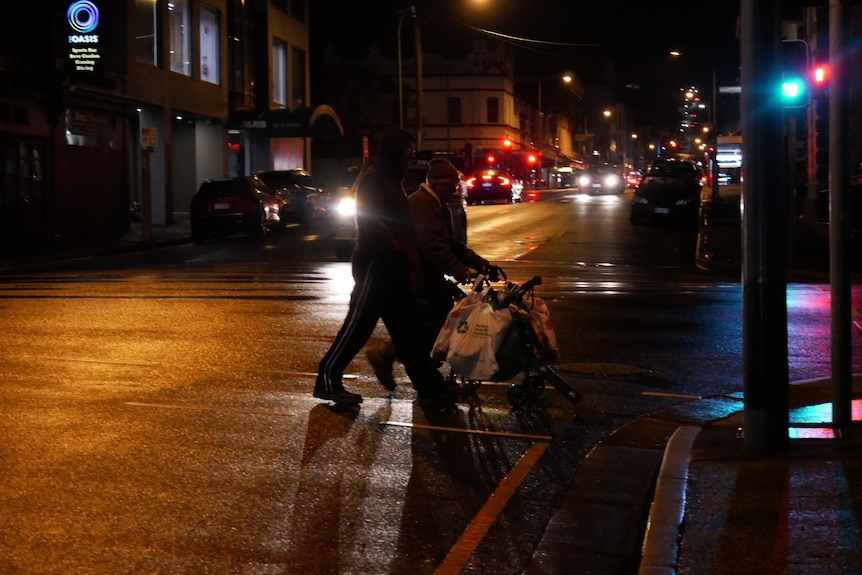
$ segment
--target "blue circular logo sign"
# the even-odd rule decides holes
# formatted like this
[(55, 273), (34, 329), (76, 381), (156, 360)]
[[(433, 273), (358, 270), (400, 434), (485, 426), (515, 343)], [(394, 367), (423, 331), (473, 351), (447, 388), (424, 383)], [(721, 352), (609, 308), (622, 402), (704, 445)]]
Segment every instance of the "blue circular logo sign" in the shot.
[(91, 32), (98, 26), (99, 20), (99, 10), (93, 3), (87, 0), (78, 0), (70, 5), (67, 11), (67, 19), (70, 26), (73, 30), (79, 34), (87, 34)]

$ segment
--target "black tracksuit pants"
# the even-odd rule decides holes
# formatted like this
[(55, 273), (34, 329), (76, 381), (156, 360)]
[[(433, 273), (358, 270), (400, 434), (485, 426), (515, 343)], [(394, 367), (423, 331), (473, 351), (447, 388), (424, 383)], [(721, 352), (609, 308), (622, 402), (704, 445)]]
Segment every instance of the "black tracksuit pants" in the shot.
[(356, 253), (351, 267), (355, 283), (351, 296), (347, 315), (334, 341), (318, 366), (317, 387), (329, 390), (342, 389), (342, 378), (344, 370), (370, 339), (379, 319), (383, 321), (408, 375), (420, 398), (433, 398), (439, 396), (445, 389), (443, 376), (436, 368), (425, 348), (420, 319), (411, 290), (411, 284), (405, 265), (385, 265), (375, 259), (367, 259)]

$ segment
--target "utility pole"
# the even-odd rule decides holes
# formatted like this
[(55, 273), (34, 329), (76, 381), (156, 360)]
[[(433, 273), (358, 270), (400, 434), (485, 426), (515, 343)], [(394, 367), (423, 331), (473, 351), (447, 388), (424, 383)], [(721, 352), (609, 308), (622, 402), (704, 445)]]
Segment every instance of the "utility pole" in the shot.
[(776, 94), (781, 82), (778, 60), (781, 16), (779, 3), (742, 0), (741, 9), (743, 167), (745, 178), (743, 185), (743, 263), (742, 267), (743, 321), (744, 446), (748, 452), (763, 453), (782, 451), (789, 448), (789, 381), (787, 355), (786, 254), (788, 198), (781, 180), (775, 174), (783, 174), (786, 160), (783, 145), (783, 106)]
[(829, 48), (831, 76), (831, 88), (829, 98), (829, 193), (830, 206), (829, 227), (831, 308), (831, 352), (833, 427), (847, 427), (851, 424), (852, 382), (852, 320), (850, 262), (850, 236), (851, 226), (849, 136), (849, 69), (846, 56), (849, 34), (850, 9), (848, 0), (829, 0)]
[(415, 6), (413, 6), (413, 18), (416, 54), (416, 80), (417, 102), (417, 126), (416, 151), (422, 150), (423, 138), (424, 95), (423, 78), (423, 65), (421, 33), (421, 22), (417, 15)]

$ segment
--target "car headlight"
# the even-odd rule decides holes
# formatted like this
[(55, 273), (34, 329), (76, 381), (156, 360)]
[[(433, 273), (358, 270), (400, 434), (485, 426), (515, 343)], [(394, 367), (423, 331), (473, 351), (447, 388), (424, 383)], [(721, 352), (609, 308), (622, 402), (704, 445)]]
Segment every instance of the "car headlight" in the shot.
[(347, 217), (353, 217), (356, 213), (356, 203), (354, 198), (347, 197), (345, 198), (341, 198), (336, 208), (337, 212), (340, 216)]
[(590, 185), (591, 183), (591, 178), (588, 176), (581, 176), (578, 180), (578, 185), (582, 187), (586, 187)]
[(605, 185), (609, 187), (613, 187), (618, 185), (620, 181), (619, 177), (616, 175), (610, 175), (605, 178)]

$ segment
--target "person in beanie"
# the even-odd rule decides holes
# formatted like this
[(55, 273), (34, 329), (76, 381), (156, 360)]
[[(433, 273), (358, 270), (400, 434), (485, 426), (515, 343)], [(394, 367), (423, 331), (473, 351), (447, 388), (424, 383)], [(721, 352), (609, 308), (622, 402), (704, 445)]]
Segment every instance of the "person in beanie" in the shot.
[[(453, 304), (452, 285), (444, 276), (448, 275), (463, 283), (468, 282), (474, 270), (494, 274), (498, 273), (498, 268), (454, 238), (452, 214), (449, 208), (450, 201), (459, 189), (460, 182), (457, 170), (449, 161), (443, 158), (431, 159), (425, 182), (407, 200), (416, 230), (421, 254), (421, 268), (420, 283), (417, 287), (417, 304), (421, 317), (421, 329), (424, 353), (429, 355), (441, 327)], [(396, 358), (400, 358), (400, 349), (396, 342), (388, 342), (380, 346), (371, 348), (365, 353), (379, 381), (385, 386), (394, 388), (395, 383), (392, 373), (392, 367)]]
[(383, 134), (379, 143), (375, 162), (361, 175), (356, 188), (356, 242), (352, 260), (352, 272), (355, 284), (351, 295), (347, 315), (334, 341), (320, 362), (313, 397), (345, 405), (355, 405), (362, 402), (361, 395), (345, 390), (342, 383), (343, 371), (370, 338), (379, 320), (383, 321), (418, 395), (419, 401), (424, 405), (450, 399), (447, 384), (431, 359), (416, 327), (420, 322), (414, 300), (415, 278), (420, 274), (421, 258), (412, 218), (401, 184), (407, 166), (414, 153), (412, 141), (408, 133), (400, 129), (390, 129)]

